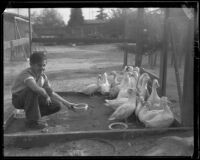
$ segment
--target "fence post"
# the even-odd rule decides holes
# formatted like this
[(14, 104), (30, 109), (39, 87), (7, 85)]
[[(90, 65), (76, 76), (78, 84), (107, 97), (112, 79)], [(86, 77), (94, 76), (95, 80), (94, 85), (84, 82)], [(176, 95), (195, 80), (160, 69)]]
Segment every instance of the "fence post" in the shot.
[(126, 49), (124, 49), (124, 61), (123, 66), (124, 68), (127, 64), (128, 54)]
[(29, 19), (29, 47), (30, 51), (29, 49), (30, 52), (29, 57), (32, 53), (32, 34), (31, 21), (31, 17), (30, 8), (28, 9)]
[(13, 61), (14, 59), (14, 50), (13, 41), (11, 39), (10, 44), (10, 49), (11, 53), (10, 56), (10, 61)]
[[(185, 57), (185, 63), (184, 74), (183, 93), (182, 101), (181, 106), (181, 122), (183, 126), (192, 126), (193, 128), (193, 120), (194, 114), (193, 109), (194, 105), (193, 96), (194, 89), (193, 84), (194, 84), (193, 79), (194, 73), (193, 75), (194, 69), (193, 71), (194, 63), (194, 52), (193, 48), (194, 40), (194, 24), (193, 20), (188, 20), (188, 26), (189, 24), (188, 30), (188, 34), (187, 43), (188, 45)], [(194, 107), (199, 107), (198, 105)]]
[(165, 13), (164, 26), (163, 39), (162, 44), (163, 42), (163, 47), (162, 52), (160, 56), (160, 75), (159, 73), (160, 85), (161, 87), (159, 91), (159, 95), (161, 96), (165, 96), (166, 94), (166, 87), (167, 71), (167, 55), (168, 49), (167, 51), (168, 41), (168, 32), (167, 34), (168, 25), (167, 25), (169, 14), (169, 8), (166, 8)]
[(137, 23), (137, 34), (136, 47), (135, 66), (136, 66), (140, 67), (142, 63), (143, 42), (143, 37), (144, 21), (144, 8), (138, 8)]

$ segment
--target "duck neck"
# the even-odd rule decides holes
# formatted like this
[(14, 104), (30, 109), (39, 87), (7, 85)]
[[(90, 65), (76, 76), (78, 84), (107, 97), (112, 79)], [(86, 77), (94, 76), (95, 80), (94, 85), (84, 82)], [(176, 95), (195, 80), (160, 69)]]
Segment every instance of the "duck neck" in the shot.
[(141, 103), (143, 102), (139, 102), (138, 107), (138, 112), (137, 110), (138, 114), (140, 111), (147, 111), (148, 109), (146, 105), (144, 104)]
[(136, 101), (135, 97), (132, 95), (130, 95), (128, 99), (128, 101), (132, 103)]
[(115, 84), (118, 83), (117, 79), (117, 75), (115, 73), (114, 78), (114, 82)]
[(104, 78), (104, 83), (108, 83), (107, 75), (105, 73)]
[(123, 88), (123, 87), (128, 86), (129, 82), (129, 78), (128, 75), (124, 75), (124, 77), (123, 78), (120, 86)]
[(137, 109), (137, 115), (139, 112), (142, 108), (142, 102), (140, 101), (137, 105), (136, 111)]
[(142, 88), (148, 89), (147, 88), (147, 81), (143, 80), (142, 83)]
[(159, 99), (159, 97), (157, 93), (156, 87), (153, 87), (152, 90), (151, 96), (149, 96), (155, 99)]

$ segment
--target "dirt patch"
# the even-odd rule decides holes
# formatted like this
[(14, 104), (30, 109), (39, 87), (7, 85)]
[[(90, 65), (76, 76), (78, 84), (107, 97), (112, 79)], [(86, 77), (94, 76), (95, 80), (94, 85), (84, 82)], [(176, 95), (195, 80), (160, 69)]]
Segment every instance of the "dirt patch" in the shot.
[[(48, 120), (47, 121), (49, 126), (48, 128), (48, 132), (51, 133), (61, 132), (76, 131), (83, 131), (104, 130), (109, 130), (108, 125), (113, 122), (115, 121), (108, 121), (109, 116), (115, 111), (110, 107), (108, 107), (104, 105), (106, 97), (101, 96), (97, 95), (90, 97), (83, 94), (70, 93), (62, 94), (61, 95), (62, 97), (71, 102), (76, 103), (85, 103), (89, 106), (87, 110), (85, 111), (80, 111), (76, 110), (76, 112), (70, 111), (65, 107), (62, 108), (62, 110), (55, 114), (48, 116)], [(5, 133), (15, 133), (22, 132), (26, 135), (26, 132), (31, 132), (25, 126), (25, 120), (19, 119), (17, 119), (13, 121), (13, 123), (6, 129)], [(134, 114), (128, 119), (128, 129), (140, 128), (144, 127), (142, 123), (139, 122), (136, 118)]]

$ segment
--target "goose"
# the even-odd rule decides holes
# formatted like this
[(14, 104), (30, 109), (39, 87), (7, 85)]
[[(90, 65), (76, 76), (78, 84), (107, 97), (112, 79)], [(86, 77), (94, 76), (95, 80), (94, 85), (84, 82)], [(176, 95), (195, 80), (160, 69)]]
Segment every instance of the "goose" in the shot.
[(153, 118), (154, 117), (158, 114), (162, 112), (162, 110), (150, 110), (149, 107), (148, 101), (146, 104), (144, 100), (143, 102), (143, 98), (137, 105), (136, 110), (137, 112), (135, 113), (140, 121), (141, 122), (143, 123), (148, 120)]
[(112, 75), (113, 75), (113, 81), (110, 86), (110, 90), (109, 95), (110, 98), (116, 98), (119, 92), (120, 88), (120, 82), (116, 79), (118, 78), (117, 73), (116, 71), (113, 71), (109, 74)]
[(138, 116), (138, 114), (142, 106), (143, 105), (144, 105), (145, 100), (148, 95), (147, 82), (148, 82), (150, 78), (148, 74), (146, 74), (143, 78), (143, 82), (141, 87), (142, 88), (138, 89), (139, 99), (137, 99), (137, 106), (135, 111), (135, 115)]
[(130, 75), (130, 88), (137, 89), (137, 86), (138, 74), (136, 71), (133, 71)]
[(136, 71), (138, 74), (138, 78), (140, 75), (140, 68), (136, 66), (136, 67), (133, 68), (133, 71)]
[(108, 106), (115, 110), (120, 106), (129, 100), (127, 99), (129, 98), (117, 98), (119, 99), (115, 99), (111, 100), (105, 99), (106, 103), (105, 102), (105, 106)]
[(125, 120), (127, 124), (127, 118), (135, 111), (136, 105), (136, 90), (130, 88), (129, 90), (128, 88), (128, 92), (129, 98), (128, 96), (128, 101), (123, 104), (117, 108), (114, 112), (109, 118), (108, 120), (121, 120), (125, 119)]
[(174, 120), (174, 116), (172, 112), (167, 103), (169, 102), (167, 97), (163, 97), (165, 96), (161, 97), (161, 106), (164, 108), (161, 110), (151, 110), (154, 111), (159, 111), (157, 115), (156, 115), (152, 118), (148, 120), (145, 120), (144, 122), (145, 126), (151, 128), (155, 128), (168, 127), (172, 124)]
[(140, 87), (138, 87), (138, 91), (140, 98), (141, 96), (144, 100), (148, 99), (146, 98), (149, 97), (149, 94), (147, 86), (148, 84), (149, 79), (150, 81), (150, 76), (146, 73), (145, 73), (139, 77), (143, 76), (141, 77), (143, 78), (139, 80), (142, 82), (142, 83)]
[(127, 91), (130, 85), (130, 80), (129, 73), (127, 72), (125, 72), (122, 80), (119, 87), (120, 89), (119, 93), (118, 94), (117, 98), (122, 98), (123, 97), (128, 98), (128, 94)]
[(158, 80), (156, 79), (154, 79), (152, 85), (152, 91), (148, 99), (147, 100), (151, 105), (150, 104), (150, 109), (162, 109), (160, 106), (160, 97), (158, 96), (156, 88), (160, 87), (159, 86)]
[(100, 87), (100, 91), (102, 95), (106, 95), (109, 94), (110, 89), (110, 85), (108, 81), (108, 76), (106, 72), (103, 74), (103, 78), (102, 81), (99, 85)]
[(116, 71), (112, 71), (110, 74), (112, 77), (113, 75), (113, 80), (110, 84), (112, 88), (114, 86), (120, 84), (120, 80), (119, 82), (118, 77), (119, 76), (117, 72)]
[(123, 70), (123, 72), (132, 72), (134, 69), (134, 67), (129, 65), (126, 65)]
[(100, 73), (97, 77), (97, 82), (95, 83), (90, 84), (85, 87), (82, 92), (87, 95), (91, 96), (95, 94), (95, 93), (99, 91), (100, 87), (99, 85), (100, 83), (101, 77)]
[(140, 75), (138, 79), (137, 88), (140, 89), (142, 85), (143, 79), (145, 77), (149, 77), (149, 74), (148, 73), (144, 73)]

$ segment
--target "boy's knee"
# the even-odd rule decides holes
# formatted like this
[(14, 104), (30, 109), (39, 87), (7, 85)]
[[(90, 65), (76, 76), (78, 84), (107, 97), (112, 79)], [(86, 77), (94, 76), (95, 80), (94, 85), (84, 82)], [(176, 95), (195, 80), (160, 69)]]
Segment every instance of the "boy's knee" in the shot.
[(39, 96), (39, 94), (35, 92), (31, 89), (27, 87), (25, 90), (26, 95), (37, 96)]
[(62, 107), (62, 103), (58, 101), (53, 101), (52, 104), (54, 107), (56, 111), (60, 111)]

